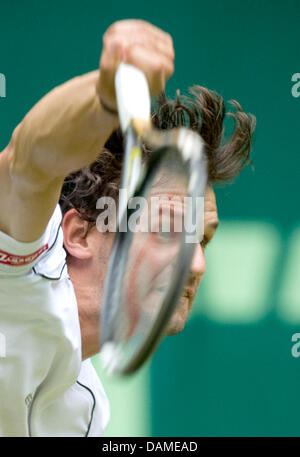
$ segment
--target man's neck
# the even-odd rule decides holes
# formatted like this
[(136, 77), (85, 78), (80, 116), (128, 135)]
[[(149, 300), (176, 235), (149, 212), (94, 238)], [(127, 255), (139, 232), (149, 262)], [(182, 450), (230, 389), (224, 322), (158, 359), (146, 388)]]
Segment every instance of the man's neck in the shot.
[(74, 283), (70, 274), (74, 288), (77, 302), (79, 319), (81, 332), (82, 360), (84, 360), (98, 353), (100, 349), (99, 340), (99, 328), (100, 306), (100, 300), (99, 293), (96, 288), (91, 287), (90, 285), (80, 284), (74, 280)]

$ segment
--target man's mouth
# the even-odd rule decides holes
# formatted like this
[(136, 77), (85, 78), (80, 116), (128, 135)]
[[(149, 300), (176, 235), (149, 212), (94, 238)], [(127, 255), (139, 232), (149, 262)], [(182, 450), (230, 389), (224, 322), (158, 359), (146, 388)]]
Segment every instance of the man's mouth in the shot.
[(194, 296), (194, 290), (191, 288), (186, 287), (184, 290), (184, 292), (182, 296), (190, 299), (191, 298)]

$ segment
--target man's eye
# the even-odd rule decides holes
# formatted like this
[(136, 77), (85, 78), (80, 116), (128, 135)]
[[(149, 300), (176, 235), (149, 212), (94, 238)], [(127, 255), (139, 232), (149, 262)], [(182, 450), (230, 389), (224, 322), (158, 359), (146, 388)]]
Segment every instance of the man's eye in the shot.
[(180, 235), (181, 234), (170, 230), (169, 231), (163, 230), (162, 226), (160, 226), (158, 232), (156, 232), (156, 237), (160, 240), (158, 241), (168, 243), (176, 241)]

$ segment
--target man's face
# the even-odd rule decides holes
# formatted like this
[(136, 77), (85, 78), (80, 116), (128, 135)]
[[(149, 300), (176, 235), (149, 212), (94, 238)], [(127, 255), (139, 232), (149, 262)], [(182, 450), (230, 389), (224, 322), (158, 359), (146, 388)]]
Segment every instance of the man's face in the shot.
[(171, 319), (167, 328), (166, 333), (168, 335), (176, 334), (183, 330), (191, 310), (202, 278), (206, 270), (205, 253), (205, 249), (207, 245), (212, 239), (219, 223), (215, 195), (213, 188), (209, 185), (206, 190), (204, 212), (204, 234), (203, 239), (200, 243), (196, 245), (194, 254), (190, 269), (189, 278), (178, 305)]
[[(159, 295), (154, 293), (150, 296), (145, 290), (144, 295), (139, 295), (138, 289), (143, 289), (143, 282), (148, 274), (149, 282), (164, 265), (170, 264), (167, 259), (172, 256), (172, 249), (176, 254), (176, 247), (170, 246), (156, 241), (162, 235), (159, 233), (150, 234), (146, 234), (136, 235), (131, 252), (131, 265), (127, 274), (126, 282), (130, 281), (131, 287), (128, 287), (128, 295), (129, 307), (135, 301), (144, 306), (144, 311), (151, 306), (153, 310), (153, 315), (155, 312), (155, 303), (159, 307)], [(170, 321), (167, 331), (169, 335), (178, 333), (183, 329), (193, 304), (199, 286), (206, 269), (205, 258), (204, 253), (206, 245), (212, 240), (218, 225), (218, 218), (215, 195), (212, 187), (208, 185), (205, 197), (204, 214), (204, 235), (203, 240), (196, 245), (194, 254), (190, 269), (188, 281), (176, 310)], [(89, 235), (94, 243), (94, 260), (92, 264), (92, 268), (91, 281), (95, 281), (96, 278), (100, 278), (99, 282), (93, 285), (93, 290), (97, 290), (96, 296), (98, 297), (100, 304), (109, 259), (113, 243), (114, 233), (98, 233), (96, 226)], [(171, 204), (174, 209), (174, 199), (178, 198), (178, 194), (174, 191), (167, 193), (163, 188), (160, 192), (158, 188), (153, 195), (159, 197), (163, 196), (164, 204)], [(141, 266), (138, 266), (138, 259), (142, 259)], [(170, 272), (166, 271), (166, 279), (170, 274)], [(159, 281), (164, 282), (164, 278)]]
[[(69, 253), (68, 268), (77, 298), (82, 335), (83, 352), (91, 356), (99, 351), (99, 322), (101, 303), (108, 264), (114, 241), (114, 233), (102, 233), (98, 231), (96, 226), (87, 232), (83, 221), (76, 216), (76, 210), (71, 210), (64, 218), (63, 225), (65, 245)], [(218, 224), (218, 218), (215, 195), (212, 187), (208, 186), (206, 192), (204, 210), (204, 236), (202, 241), (196, 245), (190, 269), (188, 280), (176, 309), (170, 320), (166, 333), (168, 335), (176, 334), (183, 330), (194, 302), (197, 291), (206, 268), (204, 253), (205, 247), (212, 239)], [(173, 192), (166, 195), (165, 189), (160, 192), (158, 188), (157, 196), (163, 195), (165, 201), (172, 201), (177, 195)], [(135, 285), (131, 289), (135, 295), (136, 289), (141, 286), (141, 282), (136, 275), (133, 275)], [(161, 261), (162, 257), (160, 249), (155, 248), (156, 252), (157, 266)], [(147, 262), (144, 263), (146, 273), (156, 263), (149, 260), (149, 267), (147, 271)], [(148, 305), (155, 307), (154, 300), (143, 300)], [(154, 234), (153, 241), (158, 236)], [(160, 306), (157, 300), (156, 307)]]

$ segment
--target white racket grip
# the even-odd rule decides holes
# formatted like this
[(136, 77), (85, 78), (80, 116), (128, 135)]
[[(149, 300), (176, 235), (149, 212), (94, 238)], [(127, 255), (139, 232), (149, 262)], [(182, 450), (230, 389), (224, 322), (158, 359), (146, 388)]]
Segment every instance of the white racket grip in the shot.
[(122, 131), (125, 132), (129, 126), (132, 119), (139, 119), (143, 121), (149, 121), (151, 113), (151, 102), (149, 89), (147, 79), (142, 71), (133, 66), (122, 62), (118, 68), (115, 77), (115, 86), (119, 117)]

